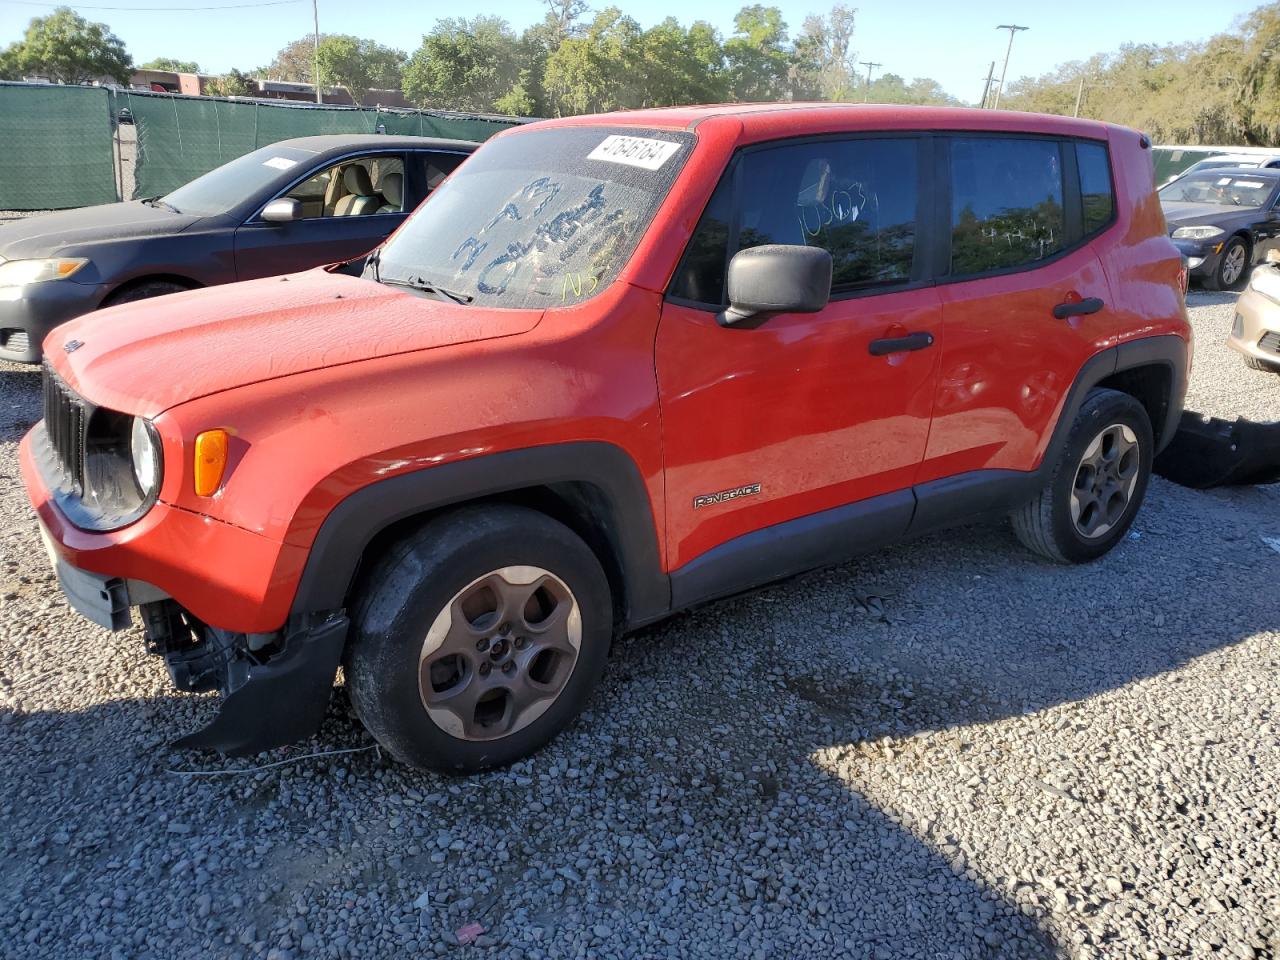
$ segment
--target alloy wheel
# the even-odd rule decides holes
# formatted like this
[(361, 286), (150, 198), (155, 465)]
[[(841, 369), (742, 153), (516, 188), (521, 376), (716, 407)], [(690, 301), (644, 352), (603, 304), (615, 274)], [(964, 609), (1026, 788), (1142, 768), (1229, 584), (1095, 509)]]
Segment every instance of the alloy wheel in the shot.
[(1070, 500), (1071, 515), (1076, 531), (1086, 539), (1097, 539), (1107, 534), (1124, 516), (1129, 506), (1140, 475), (1141, 451), (1136, 433), (1126, 424), (1114, 423), (1100, 431), (1086, 450), (1077, 468)]
[(1235, 283), (1244, 271), (1246, 252), (1244, 245), (1240, 243), (1235, 243), (1229, 247), (1223, 261), (1222, 270), (1222, 280), (1224, 285), (1229, 287)]
[(565, 583), (549, 571), (533, 566), (508, 566), (478, 578), (459, 591), (439, 613), (427, 633), (419, 658), (418, 683), (421, 700), (433, 722), (452, 736), (469, 741), (494, 740), (517, 732), (544, 714), (562, 692), (578, 660), (582, 635), (582, 614), (575, 596)]

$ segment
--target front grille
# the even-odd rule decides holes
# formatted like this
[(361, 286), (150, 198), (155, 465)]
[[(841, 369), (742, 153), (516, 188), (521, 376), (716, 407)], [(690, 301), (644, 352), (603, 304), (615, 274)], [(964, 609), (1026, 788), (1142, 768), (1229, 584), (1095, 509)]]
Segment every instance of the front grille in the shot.
[(1265, 334), (1260, 340), (1258, 345), (1260, 349), (1268, 351), (1275, 354), (1280, 355), (1280, 332), (1276, 332), (1272, 331)]
[(26, 330), (13, 328), (0, 329), (0, 349), (26, 354), (29, 348), (29, 336)]
[(64, 476), (74, 487), (79, 488), (82, 482), (85, 450), (85, 433), (88, 416), (87, 404), (67, 387), (46, 362), (43, 372), (44, 404), (44, 422), (49, 441)]

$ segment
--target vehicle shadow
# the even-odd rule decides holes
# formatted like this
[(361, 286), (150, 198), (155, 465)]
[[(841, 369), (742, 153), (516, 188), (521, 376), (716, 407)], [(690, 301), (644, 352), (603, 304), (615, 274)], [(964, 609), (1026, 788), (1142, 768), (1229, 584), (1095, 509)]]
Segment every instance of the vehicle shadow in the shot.
[[(1137, 843), (1108, 818), (1107, 787), (1091, 777), (1091, 754), (1072, 749), (1074, 714), (1102, 698), (1102, 716), (1121, 716), (1142, 685), (1280, 624), (1273, 581), (1250, 511), (1157, 481), (1135, 537), (1094, 566), (1053, 568), (1018, 553), (1006, 528), (973, 528), (907, 545), (691, 612), (618, 642), (603, 685), (581, 720), (541, 754), (504, 771), (456, 779), (406, 769), (371, 748), (340, 691), (314, 741), (248, 761), (169, 751), (164, 743), (212, 717), (211, 698), (156, 695), (116, 699), (79, 711), (41, 707), (0, 718), (0, 765), (0, 808), (7, 816), (0, 916), (33, 899), (92, 903), (120, 888), (153, 904), (145, 929), (176, 956), (221, 956), (234, 943), (288, 945), (292, 905), (353, 912), (362, 937), (419, 945), (476, 920), (500, 943), (537, 943), (533, 956), (594, 955), (599, 924), (634, 956), (696, 955), (703, 940), (742, 939), (764, 956), (1026, 958), (1074, 955), (1078, 945), (1046, 924), (1048, 891), (1028, 851), (1043, 850), (1045, 824), (1074, 816), (1100, 823), (1104, 842)], [(159, 692), (166, 684), (158, 662), (137, 665), (138, 637), (129, 632), (104, 639), (111, 661)], [(246, 907), (192, 918), (189, 906), (202, 892), (242, 889)], [(49, 909), (41, 920), (42, 942), (76, 944), (76, 913)], [(1099, 950), (1103, 906), (1080, 894), (1080, 931)], [(921, 785), (942, 782), (946, 796), (921, 796)], [(308, 758), (305, 754), (362, 747), (364, 752)], [(162, 885), (147, 879), (159, 864), (170, 873)], [(130, 855), (142, 868), (121, 871)]]
[(1187, 307), (1204, 306), (1213, 306), (1234, 303), (1239, 297), (1239, 292), (1233, 291), (1213, 291), (1202, 288), (1193, 287), (1186, 295)]

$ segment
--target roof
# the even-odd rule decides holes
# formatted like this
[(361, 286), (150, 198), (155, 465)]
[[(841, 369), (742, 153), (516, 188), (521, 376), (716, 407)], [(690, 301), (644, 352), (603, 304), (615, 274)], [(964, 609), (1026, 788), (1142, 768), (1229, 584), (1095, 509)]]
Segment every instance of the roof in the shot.
[(357, 149), (394, 149), (398, 148), (475, 150), (480, 144), (470, 141), (440, 138), (376, 134), (337, 134), (301, 137), (280, 141), (272, 145), (289, 147), (317, 154), (337, 153)]
[(725, 117), (736, 118), (742, 125), (745, 136), (776, 130), (780, 120), (801, 130), (807, 127), (824, 128), (834, 124), (866, 128), (1012, 130), (1044, 131), (1062, 135), (1075, 135), (1098, 138), (1107, 127), (1099, 121), (1040, 114), (967, 108), (821, 102), (779, 102), (775, 103), (744, 103), (654, 108), (565, 118), (540, 122), (534, 126), (561, 125), (612, 125), (691, 129), (708, 120)]

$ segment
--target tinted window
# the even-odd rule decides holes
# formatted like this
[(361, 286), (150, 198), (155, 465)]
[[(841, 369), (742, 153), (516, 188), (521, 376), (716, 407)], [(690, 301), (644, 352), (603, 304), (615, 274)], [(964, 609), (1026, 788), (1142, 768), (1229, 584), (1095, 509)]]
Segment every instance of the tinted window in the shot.
[(673, 295), (714, 305), (723, 302), (727, 239), (735, 228), (737, 237), (733, 251), (765, 244), (817, 245), (831, 252), (833, 259), (833, 292), (907, 281), (910, 277), (916, 233), (918, 144), (915, 140), (820, 141), (748, 152), (741, 157), (739, 209), (731, 211), (732, 185), (728, 177), (722, 182), (690, 242), (683, 268), (673, 287)]
[(1103, 144), (1078, 143), (1076, 147), (1083, 212), (1084, 233), (1090, 234), (1106, 226), (1111, 220), (1114, 209), (1114, 201), (1107, 148)]
[(952, 233), (951, 274), (962, 276), (1027, 265), (1055, 254), (1065, 246), (1065, 229), (1062, 174), (1059, 144), (1051, 141), (988, 138), (956, 139), (952, 143)]

